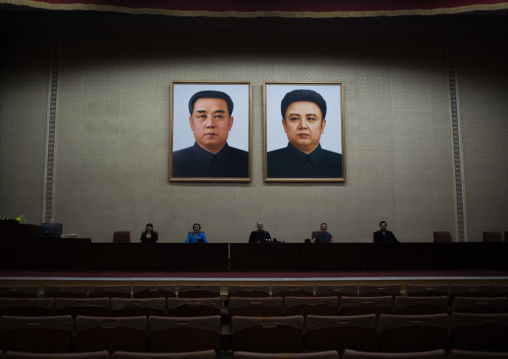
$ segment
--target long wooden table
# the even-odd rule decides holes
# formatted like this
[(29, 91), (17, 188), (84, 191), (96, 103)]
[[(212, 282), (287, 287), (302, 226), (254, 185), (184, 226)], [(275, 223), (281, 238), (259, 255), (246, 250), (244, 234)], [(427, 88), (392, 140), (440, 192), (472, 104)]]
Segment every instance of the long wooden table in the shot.
[(88, 238), (40, 238), (39, 233), (40, 226), (5, 224), (0, 241), (0, 269), (8, 270), (71, 271), (155, 271), (172, 272), (195, 271), (234, 272), (265, 271), (396, 271), (467, 270), (508, 270), (508, 243), (431, 243), (345, 243), (323, 244), (289, 243), (261, 244), (235, 243), (214, 243), (200, 244), (166, 243), (147, 244), (141, 243), (94, 243)]

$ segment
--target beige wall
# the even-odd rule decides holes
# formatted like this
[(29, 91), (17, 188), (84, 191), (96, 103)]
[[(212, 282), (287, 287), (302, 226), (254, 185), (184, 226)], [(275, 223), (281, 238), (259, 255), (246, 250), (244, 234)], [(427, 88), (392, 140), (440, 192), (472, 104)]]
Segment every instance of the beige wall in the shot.
[[(182, 242), (194, 222), (200, 222), (211, 242), (245, 242), (258, 220), (264, 221), (267, 230), (281, 241), (301, 242), (324, 221), (338, 242), (369, 242), (381, 218), (402, 242), (431, 241), (433, 230), (449, 230), (456, 239), (456, 210), (445, 40), (443, 36), (304, 35), (290, 41), (284, 32), (262, 33), (247, 31), (225, 39), (225, 47), (204, 41), (200, 33), (160, 30), (68, 30), (63, 32), (57, 135), (55, 198), (54, 205), (55, 221), (64, 223), (64, 233), (77, 233), (98, 242), (111, 241), (113, 230), (130, 230), (136, 238), (148, 222), (152, 222), (163, 242)], [(170, 84), (172, 80), (253, 81), (252, 183), (247, 184), (168, 183)], [(263, 182), (263, 81), (340, 81), (344, 83), (347, 181), (343, 184), (268, 184)], [(9, 44), (13, 49), (2, 71), (1, 100), (0, 215), (16, 216), (22, 213), (33, 223), (41, 222), (42, 214), (43, 170), (50, 52), (48, 36), (35, 32)], [(458, 40), (463, 69), (459, 74), (469, 240), (480, 240), (481, 230), (508, 230), (507, 152), (506, 137), (506, 108), (507, 82), (496, 75), (507, 61), (500, 54), (479, 60), (476, 51), (467, 51), (468, 41)], [(16, 64), (18, 56), (31, 55), (30, 72), (21, 67), (17, 76), (5, 69)], [(493, 116), (485, 116), (474, 103), (480, 89), (482, 99), (496, 108), (488, 107)], [(475, 38), (476, 47), (487, 48), (497, 41)], [(227, 32), (212, 29), (207, 38), (222, 38)], [(480, 61), (484, 70), (476, 71), (476, 61)]]

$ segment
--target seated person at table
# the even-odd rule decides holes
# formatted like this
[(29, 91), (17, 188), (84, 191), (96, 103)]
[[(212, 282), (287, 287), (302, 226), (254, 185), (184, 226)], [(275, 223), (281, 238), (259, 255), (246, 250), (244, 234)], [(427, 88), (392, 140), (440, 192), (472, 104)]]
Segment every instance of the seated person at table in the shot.
[(146, 243), (154, 243), (158, 240), (158, 236), (156, 232), (153, 231), (153, 226), (150, 222), (146, 225), (145, 232), (141, 234), (140, 240), (141, 242)]
[(207, 241), (206, 237), (204, 233), (200, 231), (201, 227), (199, 223), (195, 223), (194, 225), (193, 223), (193, 232), (189, 233), (185, 242), (186, 243), (207, 243)]
[(262, 228), (264, 228), (264, 224), (261, 222), (257, 222), (257, 230), (251, 232), (249, 240), (249, 243), (263, 243), (267, 242), (267, 240), (271, 239), (270, 233), (266, 231)]
[(314, 236), (311, 241), (313, 243), (334, 243), (333, 237), (331, 233), (327, 232), (327, 224), (323, 222), (320, 226), (320, 232), (314, 235)]
[(378, 231), (374, 232), (374, 243), (385, 243), (389, 242), (394, 243), (400, 243), (395, 237), (393, 233), (394, 232), (388, 231), (386, 230), (387, 226), (387, 222), (382, 220), (379, 224), (379, 225), (381, 229)]

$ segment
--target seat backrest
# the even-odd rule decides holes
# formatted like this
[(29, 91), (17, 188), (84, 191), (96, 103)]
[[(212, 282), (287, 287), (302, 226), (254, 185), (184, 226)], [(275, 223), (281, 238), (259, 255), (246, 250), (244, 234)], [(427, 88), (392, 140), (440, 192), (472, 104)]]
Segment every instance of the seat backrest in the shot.
[(39, 289), (37, 285), (0, 285), (0, 297), (19, 298), (39, 298)]
[(339, 359), (339, 354), (335, 351), (327, 351), (308, 353), (286, 353), (282, 354), (270, 353), (260, 353), (239, 351), (235, 352), (233, 358), (236, 359)]
[(394, 300), (394, 314), (399, 315), (414, 315), (435, 314), (448, 313), (448, 296), (424, 297), (419, 297), (397, 296)]
[(336, 285), (320, 284), (316, 284), (315, 289), (315, 297), (322, 297), (335, 296), (339, 298), (343, 296), (358, 296), (358, 285), (354, 284), (350, 285)]
[(496, 242), (500, 243), (503, 242), (503, 238), (502, 237), (501, 232), (491, 231), (484, 231), (483, 233), (482, 231), (483, 238), (483, 242)]
[(435, 284), (431, 285), (411, 284), (406, 284), (406, 295), (409, 296), (423, 297), (444, 296), (448, 296), (449, 290), (448, 284)]
[(310, 285), (272, 285), (272, 297), (280, 297), (284, 298), (288, 296), (299, 297), (314, 297), (314, 285), (312, 284)]
[(119, 351), (114, 352), (110, 359), (150, 359), (154, 358), (173, 359), (217, 359), (217, 353), (213, 350), (205, 350), (203, 351), (196, 351), (177, 353), (174, 352), (170, 353), (138, 353)]
[(117, 350), (127, 351), (142, 352), (146, 351), (147, 347), (147, 340), (146, 336), (147, 326), (147, 318), (143, 316), (133, 317), (100, 317), (78, 316), (75, 319), (76, 341), (76, 352), (82, 352), (99, 351), (106, 350), (111, 353)]
[(451, 233), (448, 231), (434, 231), (433, 234), (433, 239), (435, 243), (449, 243), (453, 242)]
[(151, 285), (137, 284), (133, 284), (133, 288), (132, 290), (133, 294), (133, 298), (176, 298), (176, 290), (175, 285)]
[(347, 349), (344, 353), (342, 359), (446, 359), (446, 354), (444, 350), (437, 350), (421, 352), (405, 353), (384, 353), (364, 352)]
[(89, 298), (101, 298), (106, 297), (113, 298), (111, 297), (120, 298), (131, 298), (131, 288), (130, 284), (128, 285), (88, 285)]
[(283, 316), (284, 311), (283, 306), (283, 301), (282, 297), (263, 297), (255, 298), (233, 297), (229, 301), (229, 317), (230, 319), (236, 316), (265, 317)]
[(113, 239), (113, 243), (130, 243), (131, 241), (131, 235), (130, 231), (115, 231), (114, 234)]
[(47, 298), (87, 298), (87, 285), (44, 285), (44, 297)]
[(55, 298), (55, 315), (70, 315), (74, 318), (79, 315), (86, 316), (106, 317), (110, 315), (110, 298)]
[(369, 297), (348, 297), (344, 296), (340, 298), (339, 314), (348, 316), (355, 315), (374, 314), (378, 315), (385, 314), (393, 314), (393, 296)]
[(0, 298), (0, 316), (6, 315), (15, 316), (49, 316), (53, 315), (54, 302), (54, 298)]
[(50, 358), (59, 359), (109, 359), (109, 355), (107, 351), (103, 351), (83, 353), (53, 353), (49, 356), (43, 353), (30, 353), (26, 352), (8, 351), (3, 357), (3, 359), (46, 359)]
[(329, 316), (337, 316), (339, 311), (338, 298), (334, 296), (332, 297), (293, 297), (289, 296), (284, 299), (285, 316), (296, 315), (302, 315), (305, 319), (310, 314), (314, 315)]
[(400, 284), (390, 284), (380, 285), (360, 284), (358, 288), (358, 297), (368, 297), (385, 296), (390, 295), (393, 297), (401, 295), (401, 289)]
[(508, 297), (508, 285), (493, 285), (493, 289), (492, 294), (493, 297)]
[(308, 315), (306, 322), (306, 349), (310, 351), (335, 350), (341, 353), (347, 348), (370, 351), (376, 350), (377, 335), (376, 326), (376, 314), (370, 314), (368, 315), (342, 316), (322, 316)]
[(5, 351), (9, 350), (27, 352), (50, 353), (63, 353), (73, 351), (73, 321), (71, 316), (53, 316), (31, 317), (1, 316), (0, 321), (1, 345), (0, 349)]
[(449, 298), (451, 305), (456, 296), (467, 297), (488, 297), (492, 296), (493, 288), (491, 284), (477, 285), (464, 285), (450, 284), (449, 289)]
[(489, 351), (508, 352), (508, 314), (488, 314), (466, 313), (452, 313), (450, 324), (450, 341), (451, 349), (455, 349), (477, 351)]
[(190, 317), (167, 317), (151, 316), (148, 320), (149, 326), (150, 346), (149, 351), (154, 352), (168, 353), (175, 352), (184, 352), (210, 350), (220, 351), (220, 316)]
[(168, 307), (167, 315), (171, 317), (200, 317), (221, 315), (221, 307), (222, 301), (220, 297), (216, 297), (214, 298), (167, 298), (167, 309)]
[(270, 285), (228, 285), (228, 298), (235, 297), (246, 297), (250, 298), (259, 297), (270, 297)]
[(220, 297), (220, 284), (208, 284), (198, 285), (182, 284), (178, 284), (178, 298), (211, 298)]
[(485, 298), (471, 297), (455, 297), (453, 302), (452, 311), (454, 313), (508, 313), (508, 298), (504, 297), (489, 297)]
[(379, 317), (378, 338), (378, 350), (384, 352), (410, 352), (436, 350), (441, 349), (448, 350), (449, 316), (445, 313), (440, 314), (420, 315), (382, 315)]
[(165, 298), (139, 298), (135, 299), (123, 298), (111, 298), (111, 315), (117, 317), (143, 316), (158, 315), (162, 316), (166, 315), (166, 302)]
[(303, 324), (304, 320), (303, 316), (269, 317), (256, 317), (234, 316), (232, 319), (232, 329), (233, 351), (270, 352), (275, 353), (303, 351)]
[(497, 352), (472, 351), (458, 350), (453, 349), (449, 353), (447, 359), (504, 359), (508, 358), (507, 353)]

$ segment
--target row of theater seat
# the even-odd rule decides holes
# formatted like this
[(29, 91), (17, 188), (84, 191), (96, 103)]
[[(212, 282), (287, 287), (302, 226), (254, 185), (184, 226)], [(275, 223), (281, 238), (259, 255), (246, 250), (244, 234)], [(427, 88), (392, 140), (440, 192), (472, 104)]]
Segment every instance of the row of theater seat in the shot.
[[(169, 298), (173, 297), (188, 298), (221, 297), (221, 291), (220, 284), (213, 284), (193, 285), (189, 284), (157, 285), (86, 285), (45, 285), (41, 294), (38, 285), (6, 285), (0, 286), (0, 297), (37, 297), (96, 298), (105, 297), (128, 298), (155, 298), (160, 297)], [(228, 285), (227, 292), (227, 297), (265, 297), (274, 296), (278, 297), (295, 296), (307, 297), (318, 296), (383, 296), (390, 295), (394, 297), (402, 295), (401, 284), (371, 285), (367, 284), (335, 285), (304, 285)], [(448, 296), (452, 298), (456, 296), (474, 296), (479, 297), (502, 296), (508, 296), (508, 285), (494, 285), (490, 284), (474, 285), (441, 284), (435, 285), (422, 285), (408, 284), (405, 289), (405, 295), (410, 296)]]
[[(446, 359), (495, 359), (508, 358), (508, 353), (499, 353), (455, 350), (449, 351), (448, 356), (444, 350), (440, 350), (409, 353), (375, 353), (350, 350), (348, 348), (341, 357), (336, 351), (328, 351), (308, 353), (264, 353), (246, 352), (238, 351), (231, 355), (226, 357), (236, 359), (341, 359)], [(110, 357), (107, 351), (84, 353), (52, 354), (50, 358), (59, 359), (151, 359), (159, 358), (170, 359), (217, 359), (216, 353), (212, 350), (200, 351), (180, 353), (138, 353), (119, 351), (114, 352)], [(49, 359), (47, 354), (19, 352), (9, 351), (3, 355), (0, 352), (0, 358), (7, 359)]]
[(269, 317), (255, 317), (233, 316), (231, 324), (231, 334), (221, 333), (220, 316), (194, 317), (97, 317), (79, 316), (74, 319), (70, 316), (34, 317), (4, 316), (0, 318), (0, 349), (4, 351), (22, 351), (44, 353), (87, 352), (105, 350), (112, 352), (119, 350), (137, 352), (180, 352), (202, 350), (268, 352), (317, 352), (327, 350), (335, 350), (341, 353), (346, 349), (387, 352), (411, 352), (444, 349), (508, 352), (508, 314), (483, 314), (453, 313), (450, 318), (447, 314), (417, 315), (397, 315), (383, 314), (378, 317), (374, 314), (351, 316), (307, 316), (306, 321), (303, 316)]
[(118, 298), (0, 298), (0, 316), (35, 316), (68, 315), (75, 317), (79, 315), (96, 316), (177, 316), (181, 317), (198, 316), (224, 315), (226, 319), (237, 315), (246, 316), (262, 316), (321, 315), (334, 316), (338, 315), (389, 314), (411, 315), (416, 314), (464, 313), (508, 313), (508, 297), (455, 297), (451, 306), (449, 306), (449, 298), (445, 296), (427, 297), (388, 296), (370, 297), (289, 297), (261, 297), (257, 298), (237, 297), (229, 298), (228, 307), (223, 307), (221, 298), (142, 298), (138, 299)]

